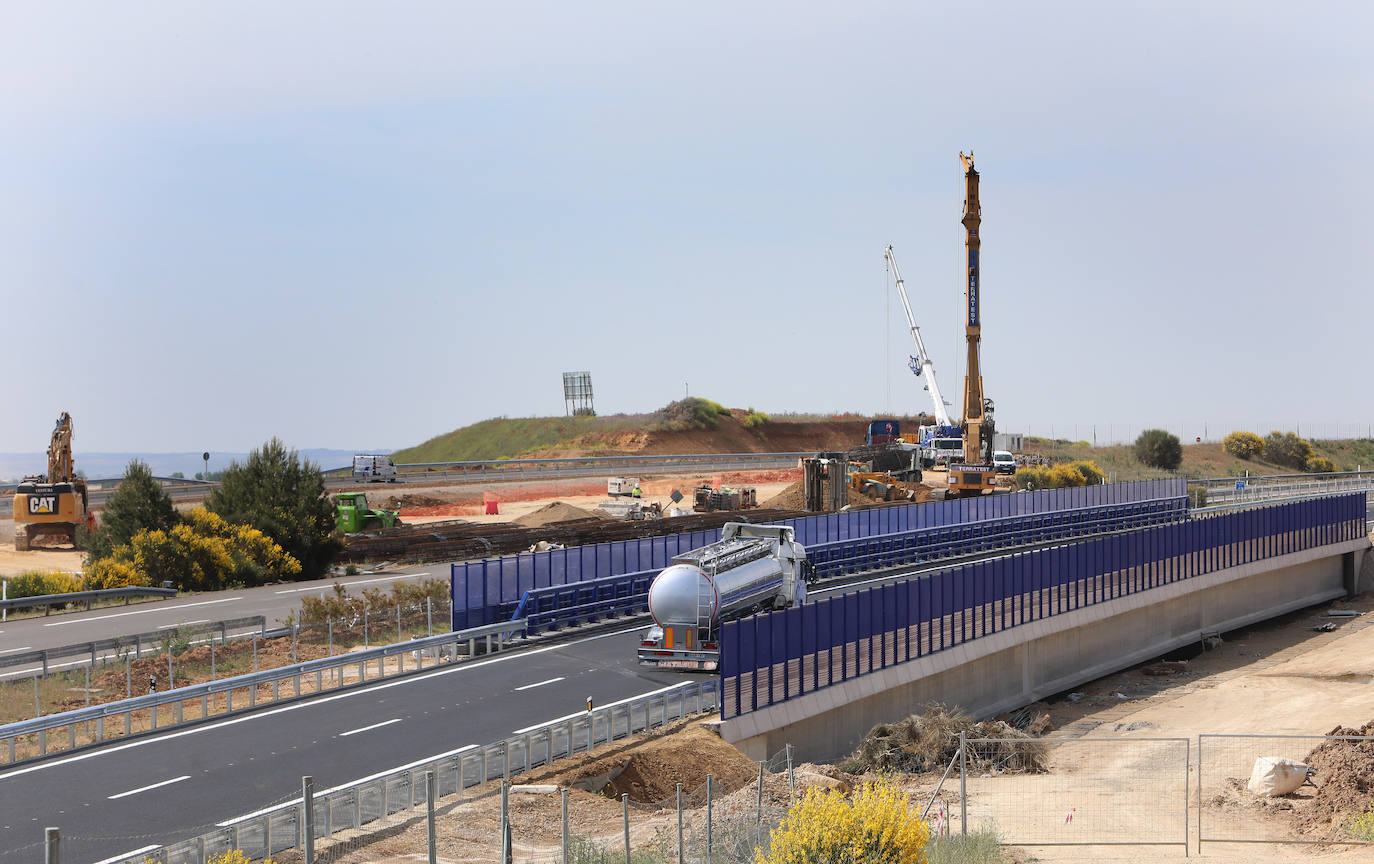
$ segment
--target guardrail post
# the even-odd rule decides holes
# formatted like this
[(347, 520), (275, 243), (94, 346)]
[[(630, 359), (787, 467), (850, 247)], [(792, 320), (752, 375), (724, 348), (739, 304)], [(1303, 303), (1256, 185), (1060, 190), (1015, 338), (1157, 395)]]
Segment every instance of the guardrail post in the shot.
[(708, 773), (706, 780), (706, 833), (707, 863), (711, 864), (713, 841), (713, 775)]
[(630, 864), (631, 860), (630, 835), (629, 810), (629, 797), (628, 793), (622, 793), (623, 832), (624, 836), (624, 842), (625, 860), (626, 864)]
[(312, 776), (307, 775), (302, 778), (302, 817), (301, 822), (302, 844), (304, 850), (305, 864), (315, 864), (314, 845), (314, 819), (313, 806), (314, 784)]
[(433, 636), (432, 607), (432, 600), (430, 597), (426, 597), (426, 606), (427, 628), (428, 636)]
[(564, 864), (568, 863), (569, 840), (568, 789), (565, 787), (560, 790), (561, 796), (561, 856), (560, 861)]
[(45, 830), (45, 841), (44, 864), (60, 864), (60, 830), (56, 827), (47, 827)]

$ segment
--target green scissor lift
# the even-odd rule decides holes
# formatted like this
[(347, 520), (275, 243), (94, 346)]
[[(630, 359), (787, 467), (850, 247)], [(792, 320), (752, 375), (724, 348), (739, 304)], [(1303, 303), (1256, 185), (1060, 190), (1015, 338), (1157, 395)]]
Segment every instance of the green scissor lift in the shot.
[(333, 500), (336, 510), (336, 526), (345, 533), (356, 533), (372, 529), (397, 527), (402, 524), (399, 515), (399, 511), (371, 509), (368, 505), (366, 494), (362, 492), (346, 492), (334, 495)]

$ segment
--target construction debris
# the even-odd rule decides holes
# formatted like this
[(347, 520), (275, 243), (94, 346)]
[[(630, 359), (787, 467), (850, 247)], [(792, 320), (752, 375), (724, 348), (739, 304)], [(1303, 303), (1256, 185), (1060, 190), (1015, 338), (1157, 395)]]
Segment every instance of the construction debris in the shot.
[[(1046, 748), (1037, 737), (1001, 720), (974, 722), (966, 715), (937, 704), (921, 715), (914, 715), (894, 723), (879, 724), (868, 733), (853, 756), (839, 767), (851, 773), (894, 771), (912, 773), (943, 771), (958, 752), (960, 731), (969, 739), (968, 770), (983, 773), (1043, 773), (1047, 771)], [(1047, 719), (1034, 725), (1044, 728), (1048, 726)], [(975, 744), (973, 739), (998, 739)]]

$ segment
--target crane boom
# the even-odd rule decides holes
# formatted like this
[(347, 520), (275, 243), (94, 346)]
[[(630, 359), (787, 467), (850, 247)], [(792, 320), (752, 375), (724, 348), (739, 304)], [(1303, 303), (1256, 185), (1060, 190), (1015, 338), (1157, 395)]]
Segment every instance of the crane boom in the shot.
[(979, 175), (974, 166), (972, 153), (967, 156), (960, 152), (960, 158), (965, 170), (966, 192), (962, 222), (966, 230), (967, 276), (965, 287), (967, 316), (965, 325), (967, 345), (967, 359), (963, 411), (966, 461), (971, 463), (981, 460), (984, 440), (983, 420), (985, 407), (980, 362), (980, 343), (981, 335), (979, 265), (981, 208), (979, 201)]
[(893, 273), (897, 290), (909, 324), (909, 329), (915, 343), (917, 354), (909, 359), (912, 372), (922, 375), (933, 402), (935, 422), (940, 426), (948, 427), (952, 425), (943, 397), (938, 385), (932, 360), (924, 345), (919, 328), (915, 321), (907, 293), (897, 264), (892, 245), (887, 245), (885, 252), (885, 257)]

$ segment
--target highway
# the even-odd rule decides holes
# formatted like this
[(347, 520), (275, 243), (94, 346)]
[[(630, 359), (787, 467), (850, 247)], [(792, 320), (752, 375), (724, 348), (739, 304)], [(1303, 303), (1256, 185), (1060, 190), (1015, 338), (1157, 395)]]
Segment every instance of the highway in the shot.
[[(369, 588), (387, 588), (396, 581), (417, 581), (429, 577), (449, 582), (449, 564), (441, 563), (383, 573), (263, 586), (244, 590), (190, 594), (168, 599), (97, 608), (86, 611), (22, 618), (12, 618), (0, 624), (0, 657), (14, 653), (48, 649), (135, 633), (145, 633), (195, 623), (259, 616), (265, 617), (267, 628), (279, 626), (288, 613), (298, 610), (302, 597), (330, 592), (335, 583), (351, 588), (355, 594)], [(0, 679), (32, 674), (33, 666), (0, 669)], [(435, 619), (447, 621), (447, 609)], [(83, 665), (81, 660), (72, 660), (69, 665)]]
[(325, 789), (470, 744), (489, 743), (536, 724), (583, 711), (588, 696), (601, 706), (688, 680), (688, 675), (638, 667), (634, 654), (642, 626), (457, 665), (227, 719), (137, 739), (0, 772), (0, 862), (41, 860), (41, 850), (17, 851), (42, 839), (44, 826), (60, 826), (64, 861), (84, 864), (202, 833), (218, 823), (299, 794), (301, 775), (314, 775), (318, 789)]

